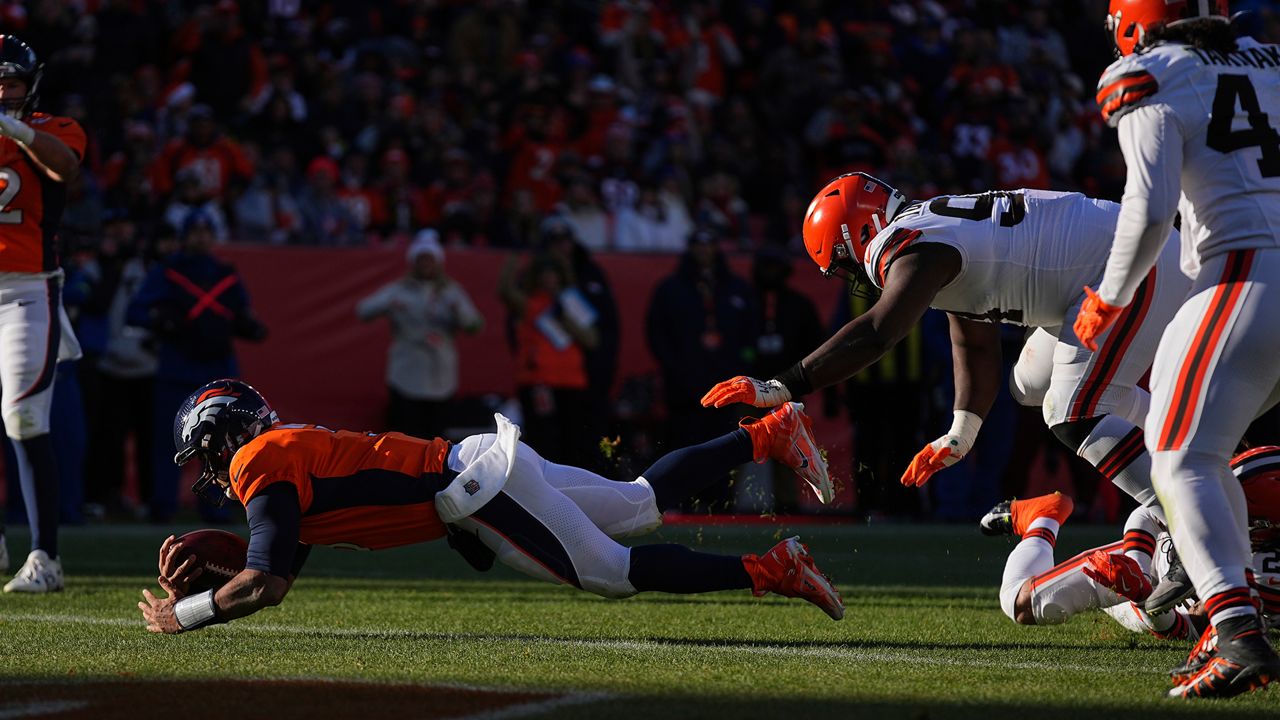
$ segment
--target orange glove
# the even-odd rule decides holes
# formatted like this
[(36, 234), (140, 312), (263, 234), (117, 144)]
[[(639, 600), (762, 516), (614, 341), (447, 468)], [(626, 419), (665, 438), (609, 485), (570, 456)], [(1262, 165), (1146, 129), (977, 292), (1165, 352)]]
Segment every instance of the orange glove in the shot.
[(1133, 559), (1123, 554), (1111, 554), (1101, 550), (1096, 550), (1089, 555), (1086, 563), (1082, 570), (1084, 574), (1099, 584), (1110, 589), (1117, 594), (1135, 603), (1144, 601), (1151, 593), (1153, 589), (1150, 581)]
[(1124, 308), (1107, 304), (1087, 285), (1084, 289), (1087, 296), (1079, 312), (1073, 327), (1076, 336), (1087, 349), (1096, 352), (1098, 348), (1096, 338), (1105, 332), (1116, 320)]
[(717, 384), (702, 397), (701, 402), (702, 406), (719, 408), (735, 403), (742, 403), (758, 407), (775, 407), (791, 400), (791, 393), (785, 385), (776, 379), (764, 381), (740, 375)]
[(922, 486), (933, 474), (962, 460), (972, 448), (982, 423), (982, 418), (969, 411), (959, 410), (953, 412), (953, 424), (946, 434), (927, 445), (915, 456), (901, 478), (901, 483), (906, 486)]
[(922, 486), (935, 473), (958, 462), (963, 457), (953, 455), (951, 446), (935, 447), (937, 441), (925, 446), (913, 459), (901, 478), (901, 483), (905, 486)]

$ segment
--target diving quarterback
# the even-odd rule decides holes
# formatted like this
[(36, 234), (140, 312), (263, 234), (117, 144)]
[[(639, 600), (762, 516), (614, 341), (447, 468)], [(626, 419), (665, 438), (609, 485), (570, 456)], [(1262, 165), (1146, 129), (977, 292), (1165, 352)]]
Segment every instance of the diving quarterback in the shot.
[(802, 229), (807, 251), (825, 275), (843, 271), (881, 292), (870, 310), (849, 322), (821, 347), (777, 377), (767, 382), (741, 376), (719, 383), (706, 394), (701, 403), (718, 407), (737, 402), (768, 408), (845, 379), (870, 365), (906, 335), (930, 306), (947, 311), (953, 348), (956, 395), (952, 428), (918, 453), (902, 477), (903, 484), (920, 486), (935, 472), (956, 462), (970, 450), (1002, 380), (998, 321), (1032, 328), (1013, 371), (1010, 385), (1015, 398), (1024, 405), (1041, 406), (1045, 422), (1062, 442), (1159, 518), (1163, 517), (1150, 481), (1150, 463), (1143, 446), (1142, 424), (1149, 396), (1136, 384), (1149, 367), (1160, 335), (1184, 298), (1191, 282), (1177, 268), (1177, 253), (1170, 249), (1142, 282), (1138, 300), (1095, 353), (1083, 347), (1069, 327), (1084, 299), (1083, 285), (1101, 278), (1120, 206), (1074, 193), (1021, 190), (941, 197), (911, 204), (895, 189), (868, 175), (855, 173), (832, 180), (811, 202)]
[(1280, 394), (1280, 105), (1280, 47), (1235, 36), (1224, 0), (1111, 0), (1108, 24), (1121, 57), (1102, 74), (1097, 97), (1104, 119), (1117, 130), (1127, 169), (1126, 187), (1106, 272), (1075, 321), (1076, 334), (1090, 344), (1127, 312), (1152, 264), (1160, 266), (1175, 213), (1181, 212), (1181, 265), (1195, 281), (1190, 295), (1164, 333), (1153, 365), (1146, 445), (1153, 458), (1154, 480), (1177, 550), (1217, 632), (1218, 652), (1190, 681), (1169, 691), (1174, 697), (1229, 696), (1260, 687), (1280, 677), (1280, 658), (1268, 641), (1246, 579), (1250, 558), (1244, 497), (1227, 464), (1250, 421), (1273, 405)]
[(174, 567), (175, 544), (170, 537), (161, 548), (160, 580), (169, 597), (160, 600), (146, 590), (140, 606), (150, 631), (175, 633), (243, 617), (284, 599), (313, 544), (381, 549), (445, 538), (477, 569), (487, 569), (495, 559), (534, 578), (569, 585), (612, 599), (647, 591), (693, 593), (742, 588), (806, 599), (838, 621), (845, 611), (838, 592), (818, 570), (799, 538), (785, 539), (764, 555), (717, 556), (670, 544), (624, 547), (612, 539), (647, 532), (661, 524), (661, 511), (723, 477), (731, 468), (752, 460), (778, 459), (812, 482), (827, 471), (800, 405), (791, 403), (714, 440), (667, 454), (633, 482), (614, 482), (582, 469), (548, 462), (519, 440), (519, 430), (499, 414), (497, 433), (470, 436), (459, 443), (414, 438), (398, 433), (377, 434), (335, 431), (313, 425), (284, 425), (259, 393), (241, 381), (220, 379), (201, 388), (184, 403), (175, 420), (176, 463), (199, 459), (204, 469), (193, 490), (224, 499), (231, 495), (245, 505), (250, 528), (247, 568), (218, 590), (186, 596), (190, 565)]
[[(62, 590), (63, 582), (57, 527), (59, 509), (56, 462), (49, 431), (55, 364), (60, 360), (79, 358), (81, 352), (61, 303), (63, 272), (59, 267), (55, 244), (66, 195), (65, 184), (77, 176), (86, 143), (85, 133), (75, 120), (34, 111), (43, 67), (30, 47), (12, 35), (0, 35), (0, 410), (7, 436), (12, 440), (31, 533), (31, 551), (13, 579), (3, 586), (5, 592), (41, 593)], [(7, 551), (0, 531), (0, 572), (8, 569)]]

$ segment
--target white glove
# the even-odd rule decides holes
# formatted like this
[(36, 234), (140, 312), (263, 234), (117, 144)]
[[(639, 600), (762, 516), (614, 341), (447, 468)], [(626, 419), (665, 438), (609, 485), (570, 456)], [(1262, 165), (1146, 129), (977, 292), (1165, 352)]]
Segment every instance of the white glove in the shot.
[(0, 112), (0, 136), (8, 137), (25, 146), (30, 145), (35, 136), (35, 130), (22, 121)]

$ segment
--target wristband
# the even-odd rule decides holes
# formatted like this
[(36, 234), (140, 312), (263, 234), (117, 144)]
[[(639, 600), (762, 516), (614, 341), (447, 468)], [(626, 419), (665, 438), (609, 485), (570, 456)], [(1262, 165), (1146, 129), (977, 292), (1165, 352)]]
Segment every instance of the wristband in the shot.
[(218, 622), (217, 606), (214, 600), (214, 590), (209, 590), (198, 594), (182, 598), (175, 604), (174, 609), (176, 620), (183, 631), (194, 630)]
[(24, 146), (29, 146), (34, 140), (35, 134), (35, 130), (24, 122), (15, 119), (11, 123), (13, 127), (11, 128), (10, 137), (16, 142)]
[(792, 399), (796, 399), (813, 391), (813, 387), (801, 362), (797, 362), (785, 371), (773, 378), (782, 383), (790, 392)]
[(975, 440), (983, 421), (981, 417), (974, 413), (962, 410), (955, 410), (953, 414), (953, 422), (948, 434), (962, 439), (967, 447), (972, 448)]

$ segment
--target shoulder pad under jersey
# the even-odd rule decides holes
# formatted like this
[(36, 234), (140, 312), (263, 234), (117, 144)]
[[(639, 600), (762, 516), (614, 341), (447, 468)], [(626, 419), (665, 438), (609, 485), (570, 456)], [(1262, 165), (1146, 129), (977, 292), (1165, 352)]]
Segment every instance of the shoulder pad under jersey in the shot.
[(1112, 127), (1117, 126), (1120, 118), (1132, 109), (1152, 101), (1163, 85), (1167, 86), (1172, 78), (1185, 68), (1197, 63), (1188, 46), (1170, 43), (1155, 46), (1119, 59), (1104, 72), (1098, 84), (1096, 97), (1103, 119)]

